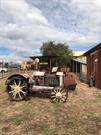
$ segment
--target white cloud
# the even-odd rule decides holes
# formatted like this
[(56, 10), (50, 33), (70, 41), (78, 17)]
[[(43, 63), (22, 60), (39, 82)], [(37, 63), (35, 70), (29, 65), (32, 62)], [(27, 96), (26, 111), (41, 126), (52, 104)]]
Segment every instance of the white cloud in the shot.
[[(58, 6), (59, 3), (61, 8), (56, 9), (56, 8), (52, 11), (49, 12), (47, 8), (45, 12), (46, 13), (47, 11), (48, 15), (48, 16), (44, 14), (42, 10), (35, 6), (30, 4), (24, 0), (0, 0), (0, 15), (1, 13), (0, 22), (0, 46), (6, 45), (11, 51), (12, 52), (11, 56), (16, 56), (16, 57), (33, 55), (38, 53), (39, 52), (35, 50), (38, 50), (42, 44), (42, 42), (44, 42), (48, 40), (52, 40), (58, 42), (64, 42), (68, 44), (73, 48), (73, 46), (80, 44), (84, 46), (85, 46), (92, 43), (96, 43), (101, 41), (100, 36), (101, 38), (101, 21), (100, 17), (101, 13), (101, 1), (99, 0), (69, 0), (69, 3), (67, 0), (63, 0), (57, 1), (58, 0), (53, 0), (53, 6), (55, 2)], [(60, 25), (64, 27), (66, 27), (66, 29), (60, 28)], [(40, 1), (41, 4), (41, 0), (36, 0), (36, 4)], [(76, 25), (71, 25), (72, 23)], [(74, 29), (74, 26), (76, 30), (72, 30)], [(48, 4), (48, 0), (47, 2), (47, 6)], [(69, 10), (68, 12), (68, 8), (69, 6)], [(70, 15), (69, 13), (70, 10)]]
[(33, 23), (34, 20), (34, 23), (38, 23), (42, 24), (41, 23), (46, 25), (47, 23), (48, 25), (48, 22), (46, 18), (42, 15), (42, 13), (38, 8), (29, 6), (25, 1), (26, 0), (8, 0), (10, 1), (6, 0), (2, 0), (0, 1), (1, 3), (1, 9), (6, 12), (8, 12), (11, 16), (12, 14), (12, 19), (13, 17), (14, 21), (21, 25), (22, 23), (22, 25), (27, 24), (28, 26), (28, 23)]

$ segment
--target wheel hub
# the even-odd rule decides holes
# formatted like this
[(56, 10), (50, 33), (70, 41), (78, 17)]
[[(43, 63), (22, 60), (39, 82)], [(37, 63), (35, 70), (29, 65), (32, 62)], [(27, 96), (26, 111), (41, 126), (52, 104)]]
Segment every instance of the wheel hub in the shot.
[(61, 92), (57, 92), (56, 94), (56, 98), (62, 98), (62, 96)]
[(58, 89), (53, 89), (53, 90), (51, 94), (51, 100), (54, 102), (66, 102), (67, 98), (67, 91), (65, 89), (57, 88)]
[(20, 92), (21, 91), (23, 87), (20, 85), (21, 83), (20, 81), (18, 85), (15, 81), (13, 85), (10, 85), (10, 87), (11, 87), (13, 91), (18, 92)]
[(10, 92), (8, 92), (12, 94), (14, 99), (19, 98), (17, 99), (22, 99), (23, 98), (22, 93), (25, 97), (26, 93), (26, 92), (22, 90), (27, 87), (25, 86), (27, 85), (23, 84), (21, 86), (21, 81), (18, 82), (20, 83), (16, 83), (14, 80), (14, 83), (12, 85), (8, 85), (11, 87), (11, 91)]
[(22, 90), (23, 89), (19, 86), (16, 86), (12, 89), (17, 92), (18, 92)]

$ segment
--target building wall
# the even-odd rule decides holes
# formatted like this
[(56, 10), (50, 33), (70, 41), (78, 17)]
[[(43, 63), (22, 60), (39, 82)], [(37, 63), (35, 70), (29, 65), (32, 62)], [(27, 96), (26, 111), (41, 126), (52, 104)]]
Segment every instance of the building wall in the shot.
[[(71, 67), (72, 71), (76, 73), (77, 71), (77, 73), (81, 73), (82, 74), (83, 73), (87, 75), (87, 64), (83, 64), (83, 63), (78, 62), (74, 60), (72, 60), (71, 63)], [(77, 56), (74, 58), (78, 58), (84, 61), (85, 61), (85, 63), (86, 63), (86, 58), (85, 56)]]
[(98, 50), (92, 53), (87, 56), (87, 79), (89, 80), (92, 73), (95, 72), (95, 85), (96, 87), (101, 89), (101, 49), (99, 50)]
[(101, 48), (97, 53), (97, 57), (98, 61), (96, 63), (96, 87), (101, 89)]
[(83, 65), (82, 63), (82, 73), (86, 75), (87, 75), (87, 65)]
[(89, 54), (87, 57), (87, 80), (89, 80), (91, 73), (91, 56)]

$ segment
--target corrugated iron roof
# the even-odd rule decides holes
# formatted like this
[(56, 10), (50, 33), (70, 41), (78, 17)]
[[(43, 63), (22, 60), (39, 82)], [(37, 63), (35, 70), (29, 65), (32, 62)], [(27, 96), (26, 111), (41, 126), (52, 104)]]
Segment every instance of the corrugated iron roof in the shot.
[(82, 55), (86, 56), (95, 51), (99, 49), (101, 49), (101, 43), (99, 43), (99, 44), (89, 50)]
[(74, 58), (71, 60), (78, 62), (82, 64), (86, 64), (84, 65), (88, 64), (85, 62), (87, 61), (79, 58)]

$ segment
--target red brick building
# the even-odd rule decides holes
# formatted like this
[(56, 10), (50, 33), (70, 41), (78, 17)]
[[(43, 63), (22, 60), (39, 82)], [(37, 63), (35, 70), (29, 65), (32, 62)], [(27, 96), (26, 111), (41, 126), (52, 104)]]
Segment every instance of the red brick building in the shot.
[(89, 81), (92, 74), (94, 73), (95, 81), (95, 87), (100, 88), (101, 90), (101, 43), (97, 45), (93, 48), (89, 50), (85, 53), (84, 54), (87, 58), (87, 77), (88, 81)]

